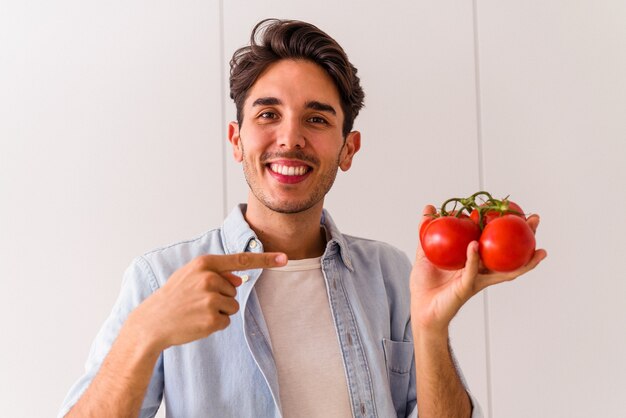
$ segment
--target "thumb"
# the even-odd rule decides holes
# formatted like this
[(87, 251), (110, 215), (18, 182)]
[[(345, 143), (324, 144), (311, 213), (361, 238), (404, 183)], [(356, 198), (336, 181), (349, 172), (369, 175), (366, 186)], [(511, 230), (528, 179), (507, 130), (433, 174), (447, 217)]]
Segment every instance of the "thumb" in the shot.
[(472, 241), (467, 248), (467, 260), (462, 275), (462, 286), (468, 298), (471, 297), (474, 292), (475, 285), (477, 274), (478, 276), (480, 262), (479, 249), (479, 243), (476, 241)]
[(235, 287), (239, 287), (243, 282), (242, 278), (239, 276), (229, 272), (223, 272), (219, 274), (229, 281), (231, 285)]

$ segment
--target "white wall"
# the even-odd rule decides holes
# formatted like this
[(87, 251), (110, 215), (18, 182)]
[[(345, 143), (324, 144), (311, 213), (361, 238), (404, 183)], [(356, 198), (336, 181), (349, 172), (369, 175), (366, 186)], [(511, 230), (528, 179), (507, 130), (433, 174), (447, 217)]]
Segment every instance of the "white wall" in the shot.
[(219, 17), (215, 5), (200, 1), (177, 5), (148, 1), (136, 2), (3, 2), (0, 12), (0, 312), (2, 323), (0, 358), (0, 415), (11, 417), (54, 417), (66, 392), (82, 371), (91, 340), (110, 311), (121, 283), (122, 273), (133, 257), (151, 248), (197, 235), (221, 221), (223, 213), (223, 187), (221, 71)]
[(542, 213), (539, 242), (548, 248), (549, 257), (542, 269), (527, 280), (494, 289), (489, 295), (489, 321), (491, 340), (492, 400), (494, 417), (622, 417), (626, 408), (626, 361), (623, 356), (626, 348), (626, 277), (622, 263), (625, 251), (626, 222), (619, 214), (626, 201), (626, 1), (543, 2), (534, 0), (514, 3), (491, 0), (479, 2), (478, 17), (485, 186), (489, 189), (518, 194), (528, 209)]
[(61, 0), (53, 3), (41, 1), (3, 2), (0, 6), (0, 313), (2, 324), (0, 356), (0, 403), (3, 417), (53, 416), (67, 390), (80, 373), (91, 340), (108, 313), (118, 290), (123, 270), (134, 256), (157, 246), (196, 235), (219, 224), (226, 210), (246, 197), (245, 182), (225, 147), (224, 124), (235, 116), (226, 92), (227, 62), (234, 49), (246, 43), (253, 24), (268, 16), (298, 18), (316, 23), (342, 43), (359, 70), (367, 94), (366, 107), (355, 123), (363, 135), (363, 147), (351, 171), (340, 176), (326, 202), (343, 231), (391, 242), (411, 254), (416, 246), (416, 230), (422, 205), (485, 188), (500, 196), (510, 194), (528, 210), (543, 215), (537, 241), (550, 252), (541, 268), (518, 281), (491, 289), (470, 302), (453, 323), (453, 344), (470, 385), (492, 418), (620, 416), (626, 408), (626, 362), (621, 355), (626, 347), (626, 283), (620, 259), (625, 250), (626, 223), (619, 211), (626, 206), (626, 3), (618, 1), (440, 1), (337, 2), (267, 1), (106, 2)]

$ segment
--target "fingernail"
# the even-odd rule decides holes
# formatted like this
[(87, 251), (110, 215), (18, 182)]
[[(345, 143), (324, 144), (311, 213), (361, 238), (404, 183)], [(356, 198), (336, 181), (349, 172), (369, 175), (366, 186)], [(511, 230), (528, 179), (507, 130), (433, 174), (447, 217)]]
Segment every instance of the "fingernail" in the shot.
[(287, 256), (284, 254), (280, 254), (276, 256), (275, 261), (279, 264), (285, 264), (287, 261)]

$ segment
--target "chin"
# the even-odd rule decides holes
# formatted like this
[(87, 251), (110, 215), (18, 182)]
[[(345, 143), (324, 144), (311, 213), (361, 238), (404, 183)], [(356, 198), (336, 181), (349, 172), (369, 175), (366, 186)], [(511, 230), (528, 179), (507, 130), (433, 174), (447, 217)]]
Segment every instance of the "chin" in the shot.
[(265, 199), (259, 199), (264, 206), (273, 211), (278, 213), (287, 214), (293, 214), (302, 213), (307, 211), (313, 208), (320, 203), (320, 200), (312, 199), (308, 201), (280, 201)]
[(275, 212), (285, 214), (294, 214), (301, 213), (307, 211), (315, 205), (308, 205), (296, 204), (292, 203), (290, 204), (266, 205), (269, 209)]

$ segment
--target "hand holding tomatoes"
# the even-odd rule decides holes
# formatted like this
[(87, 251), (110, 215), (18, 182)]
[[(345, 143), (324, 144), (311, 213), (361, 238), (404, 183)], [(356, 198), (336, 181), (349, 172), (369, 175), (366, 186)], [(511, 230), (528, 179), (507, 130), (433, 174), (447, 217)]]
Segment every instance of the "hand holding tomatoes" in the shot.
[[(539, 216), (533, 214), (526, 219), (518, 205), (510, 212), (493, 217), (485, 216), (495, 206), (486, 202), (482, 212), (473, 217), (479, 221), (474, 223), (478, 229), (478, 236), (466, 244), (451, 244), (450, 237), (454, 235), (464, 237), (468, 241), (470, 234), (476, 234), (476, 230), (467, 226), (465, 222), (472, 219), (471, 210), (460, 210), (448, 211), (445, 204), (439, 212), (431, 205), (425, 207), (420, 228), (420, 243), (411, 275), (411, 312), (414, 335), (425, 332), (446, 337), (449, 324), (460, 308), (473, 296), (489, 286), (514, 279), (535, 268), (547, 255), (544, 249), (535, 250), (534, 235), (539, 223)], [(530, 258), (519, 267), (510, 271), (512, 264), (502, 266), (490, 264), (490, 251), (498, 256), (502, 250), (497, 248), (492, 249), (487, 245), (488, 239), (496, 242), (501, 241), (502, 235), (498, 233), (503, 230), (516, 231), (503, 224), (515, 223), (533, 243), (520, 240), (520, 247), (531, 248)], [(457, 260), (443, 259), (443, 255), (433, 255), (433, 249), (442, 249), (445, 243), (456, 254)], [(447, 227), (461, 222), (464, 228)], [(458, 258), (463, 258), (464, 264), (460, 268)], [(516, 241), (520, 236), (519, 232), (513, 232)], [(510, 218), (518, 219), (515, 221), (501, 221)], [(472, 210), (481, 205), (476, 204)]]

